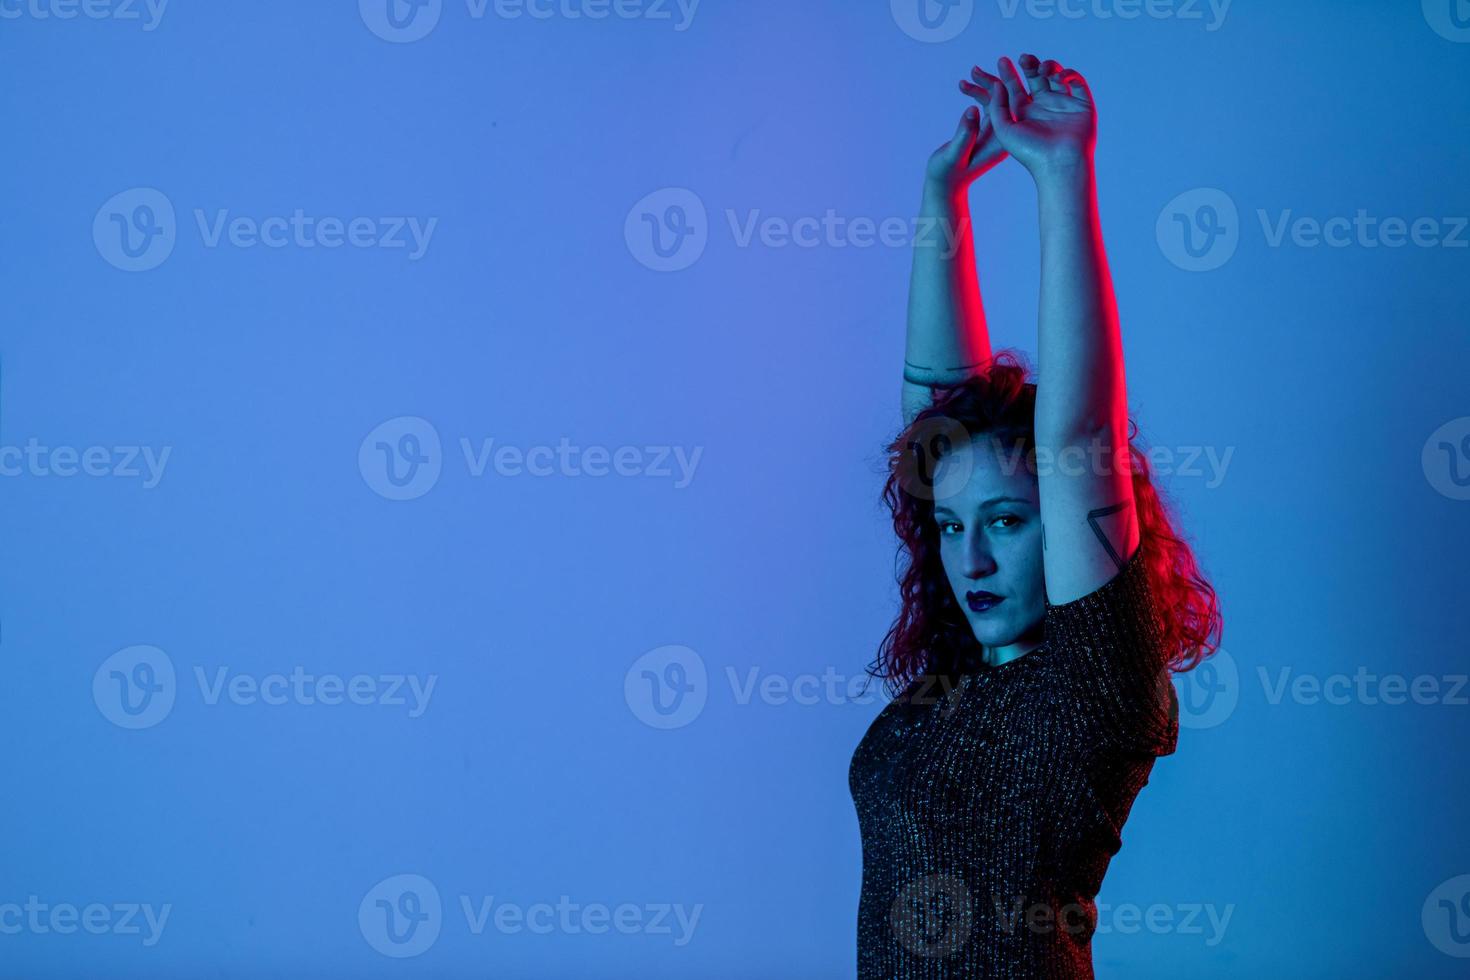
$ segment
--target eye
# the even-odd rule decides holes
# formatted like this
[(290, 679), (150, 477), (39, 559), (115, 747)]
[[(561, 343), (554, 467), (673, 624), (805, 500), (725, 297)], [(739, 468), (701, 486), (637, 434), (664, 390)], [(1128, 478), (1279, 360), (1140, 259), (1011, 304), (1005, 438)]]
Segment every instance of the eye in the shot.
[(941, 536), (946, 535), (949, 528), (962, 529), (958, 522), (950, 520), (942, 520), (938, 522), (938, 526)]
[(1024, 522), (1017, 515), (1011, 514), (1000, 514), (993, 520), (998, 521), (1007, 520), (1014, 522), (1005, 526), (1006, 529), (1017, 526)]

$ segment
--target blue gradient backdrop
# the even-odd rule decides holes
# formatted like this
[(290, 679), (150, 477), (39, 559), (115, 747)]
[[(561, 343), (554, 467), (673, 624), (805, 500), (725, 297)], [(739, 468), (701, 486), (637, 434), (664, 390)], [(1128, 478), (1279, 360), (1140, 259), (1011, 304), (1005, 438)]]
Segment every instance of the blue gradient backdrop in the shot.
[[(878, 500), (884, 442), (896, 429), (909, 249), (902, 234), (864, 244), (862, 223), (904, 222), (916, 211), (925, 157), (954, 130), (969, 65), (1031, 50), (1085, 70), (1100, 104), (1100, 200), (1122, 315), (1131, 406), (1224, 606), (1224, 652), (1211, 670), (1179, 679), (1187, 727), (1139, 799), (1106, 882), (1095, 958), (1099, 977), (1454, 977), (1470, 965), (1465, 597), (1470, 588), (1470, 335), (1467, 331), (1470, 5), (1438, 2), (980, 2), (896, 2), (510, 3), (364, 4), (0, 0), (7, 189), (0, 197), (0, 465), (3, 780), (0, 974), (6, 977), (852, 977), (861, 845), (846, 783), (849, 756), (882, 702), (849, 695), (895, 613), (894, 540)], [(979, 263), (996, 344), (1034, 352), (1038, 269), (1034, 191), (1010, 163), (974, 188)]]

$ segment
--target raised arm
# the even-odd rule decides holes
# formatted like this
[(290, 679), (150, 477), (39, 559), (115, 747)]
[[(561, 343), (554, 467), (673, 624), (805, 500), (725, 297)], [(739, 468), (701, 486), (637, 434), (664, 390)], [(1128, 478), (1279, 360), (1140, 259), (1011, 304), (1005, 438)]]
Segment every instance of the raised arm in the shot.
[(1038, 194), (1041, 253), (1036, 429), (1047, 595), (1053, 605), (1073, 601), (1111, 580), (1133, 554), (1140, 540), (1129, 466), (1127, 399), (1120, 330), (1098, 213), (1093, 155), (1097, 122), (1091, 91), (1080, 73), (1026, 54), (1021, 60), (1028, 79), (1024, 83), (1009, 58), (999, 59), (999, 77), (975, 68), (969, 91), (989, 107), (998, 140), (1034, 177)]
[(1006, 157), (987, 118), (982, 124), (979, 111), (971, 106), (964, 114), (953, 138), (933, 153), (927, 167), (912, 260), (902, 392), (903, 419), (905, 426), (933, 400), (930, 385), (959, 382), (981, 370), (990, 360), (992, 354), (979, 290), (968, 201), (969, 184)]

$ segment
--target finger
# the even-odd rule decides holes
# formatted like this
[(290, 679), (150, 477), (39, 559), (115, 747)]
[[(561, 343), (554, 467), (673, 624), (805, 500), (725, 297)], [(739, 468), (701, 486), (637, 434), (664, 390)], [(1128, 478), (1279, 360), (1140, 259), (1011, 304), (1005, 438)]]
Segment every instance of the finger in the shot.
[(1052, 59), (1048, 59), (1040, 64), (1038, 68), (1039, 73), (1045, 81), (1049, 91), (1059, 91), (1060, 88), (1056, 81), (1056, 75), (1062, 70), (1062, 66), (1056, 61)]
[(972, 76), (978, 84), (965, 82), (960, 82), (963, 91), (980, 101), (987, 109), (987, 115), (992, 121), (997, 131), (1003, 131), (1013, 120), (1008, 90), (1001, 80), (976, 66), (972, 70)]
[(995, 136), (993, 126), (987, 114), (980, 127), (967, 170), (968, 174), (989, 169), (998, 161), (1006, 156), (1006, 152)]
[(962, 115), (955, 134), (949, 145), (950, 159), (956, 161), (967, 161), (977, 141), (980, 115), (977, 107), (971, 106), (966, 108)]
[(1011, 107), (1018, 110), (1023, 106), (1028, 98), (1024, 84), (1015, 66), (1008, 57), (1003, 57), (998, 60), (999, 76), (1007, 93)]
[(1065, 69), (1059, 77), (1059, 82), (1066, 87), (1067, 93), (1091, 105), (1093, 100), (1089, 85), (1081, 73), (1071, 69)]
[(994, 129), (992, 123), (988, 116), (982, 120), (977, 131), (976, 146), (984, 147), (987, 141), (993, 141), (994, 135)]
[(990, 103), (991, 99), (990, 91), (983, 85), (978, 84), (965, 80), (960, 80), (959, 85), (961, 91), (966, 95), (974, 99), (984, 105)]
[(1040, 71), (1041, 61), (1035, 56), (1029, 53), (1021, 55), (1020, 62), (1020, 67), (1026, 78), (1030, 93), (1033, 97), (1041, 92), (1049, 91), (1047, 79)]

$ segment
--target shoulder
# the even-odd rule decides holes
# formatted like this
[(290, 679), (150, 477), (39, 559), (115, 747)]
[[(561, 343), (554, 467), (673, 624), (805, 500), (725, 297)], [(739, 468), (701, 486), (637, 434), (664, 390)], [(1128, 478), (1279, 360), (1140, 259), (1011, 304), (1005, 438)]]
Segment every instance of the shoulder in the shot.
[(1059, 605), (1046, 601), (1045, 614), (1046, 639), (1053, 643), (1066, 643), (1080, 639), (1096, 628), (1108, 626), (1120, 616), (1153, 617), (1157, 612), (1144, 558), (1144, 550), (1140, 545), (1112, 576), (1093, 591)]

